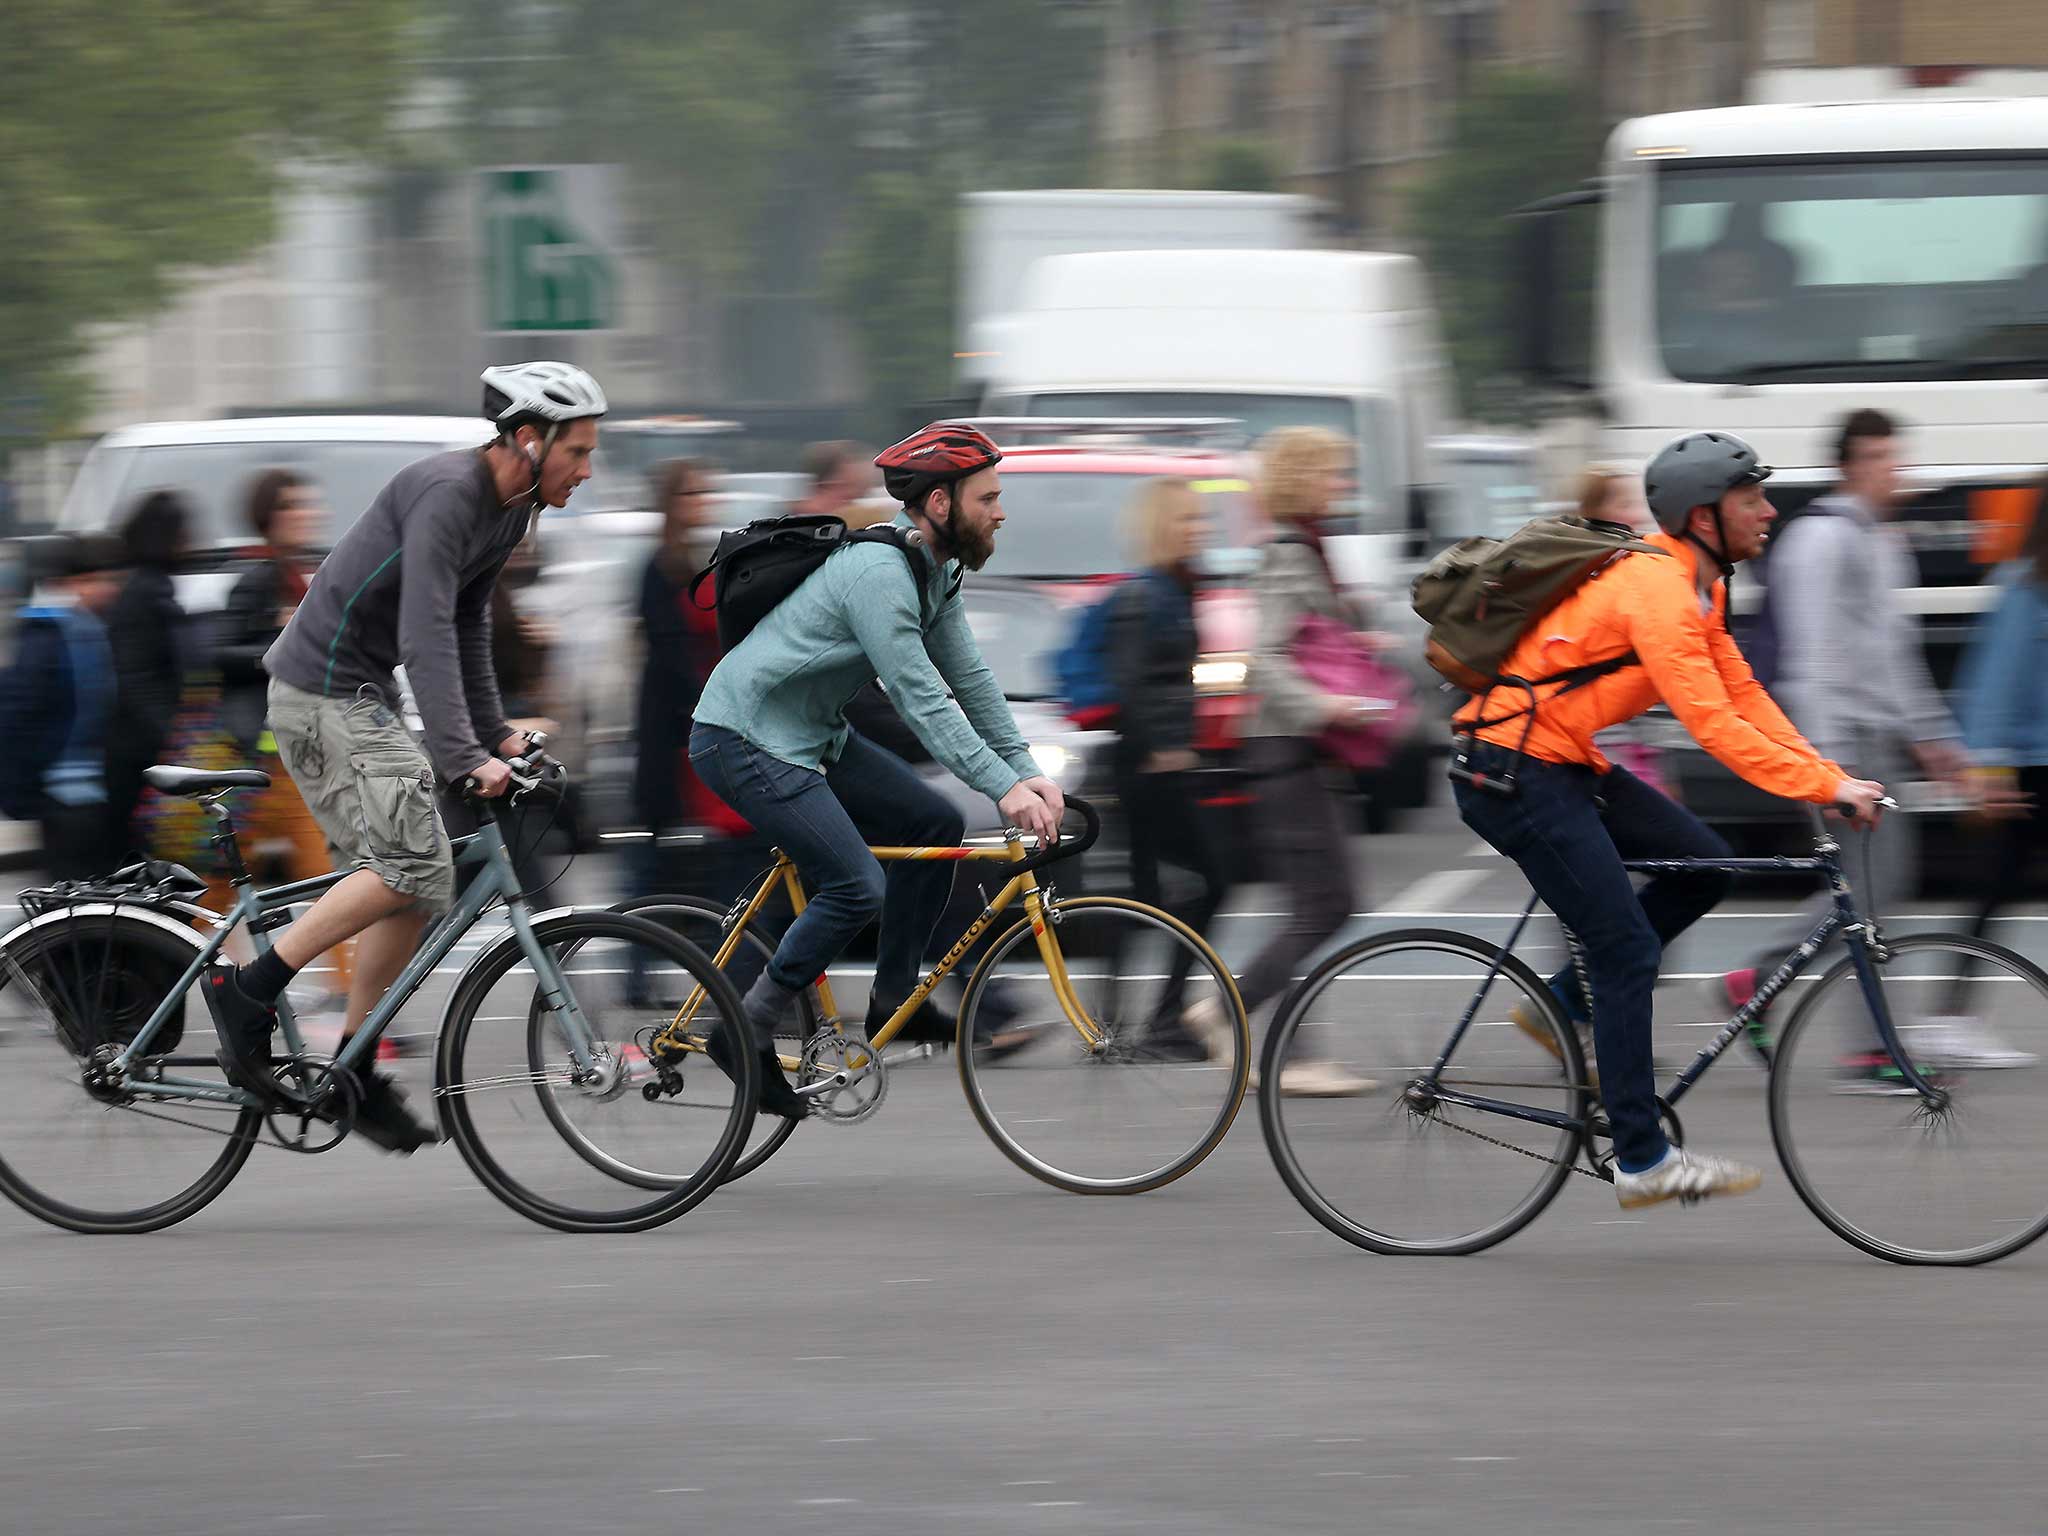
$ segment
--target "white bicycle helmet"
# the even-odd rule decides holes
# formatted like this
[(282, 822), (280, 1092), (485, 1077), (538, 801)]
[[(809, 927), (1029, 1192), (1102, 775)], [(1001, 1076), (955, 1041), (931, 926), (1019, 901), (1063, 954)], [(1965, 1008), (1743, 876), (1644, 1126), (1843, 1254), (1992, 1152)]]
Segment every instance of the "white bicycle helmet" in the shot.
[(576, 419), (602, 417), (609, 411), (606, 395), (592, 376), (576, 366), (553, 361), (537, 361), (488, 367), (480, 376), (484, 386), (483, 415), (502, 427), (520, 416), (533, 416), (558, 425)]

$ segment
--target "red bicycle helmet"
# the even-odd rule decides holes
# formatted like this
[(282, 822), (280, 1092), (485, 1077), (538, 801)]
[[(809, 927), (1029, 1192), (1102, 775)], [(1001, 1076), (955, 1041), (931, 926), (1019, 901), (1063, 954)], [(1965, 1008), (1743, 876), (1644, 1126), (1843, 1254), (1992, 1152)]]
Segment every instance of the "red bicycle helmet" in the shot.
[(985, 433), (965, 423), (936, 423), (923, 428), (882, 452), (873, 462), (883, 471), (885, 489), (891, 498), (905, 505), (915, 505), (933, 488), (951, 483), (1000, 462), (1002, 453)]

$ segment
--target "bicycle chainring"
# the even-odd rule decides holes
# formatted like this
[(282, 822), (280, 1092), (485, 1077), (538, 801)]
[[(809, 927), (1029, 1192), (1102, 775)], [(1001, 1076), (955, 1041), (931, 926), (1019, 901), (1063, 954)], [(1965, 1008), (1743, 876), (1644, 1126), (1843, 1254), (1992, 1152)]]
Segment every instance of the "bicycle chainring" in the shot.
[(873, 1114), (880, 1106), (887, 1092), (887, 1072), (882, 1053), (869, 1047), (863, 1040), (826, 1028), (811, 1036), (803, 1046), (798, 1089), (845, 1072), (848, 1082), (815, 1094), (806, 1094), (812, 1119), (830, 1124), (852, 1124)]

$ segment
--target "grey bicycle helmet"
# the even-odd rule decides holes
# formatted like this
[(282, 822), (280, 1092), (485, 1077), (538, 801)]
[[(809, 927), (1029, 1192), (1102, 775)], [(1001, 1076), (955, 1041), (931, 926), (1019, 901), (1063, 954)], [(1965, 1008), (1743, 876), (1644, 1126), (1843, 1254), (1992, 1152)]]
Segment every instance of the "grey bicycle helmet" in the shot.
[(1755, 452), (1747, 443), (1729, 433), (1703, 432), (1685, 435), (1668, 445), (1652, 459), (1644, 473), (1645, 496), (1658, 523), (1668, 534), (1682, 535), (1691, 510), (1698, 506), (1716, 506), (1727, 490), (1768, 479), (1774, 470), (1760, 463)]
[(1722, 553), (1690, 533), (1687, 526), (1692, 509), (1701, 506), (1713, 507), (1719, 532), (1719, 499), (1729, 490), (1769, 479), (1774, 469), (1760, 463), (1754, 450), (1743, 440), (1725, 432), (1690, 433), (1665, 446), (1650, 462), (1644, 473), (1645, 497), (1658, 524), (1669, 535), (1691, 539), (1716, 562), (1725, 577), (1734, 568)]

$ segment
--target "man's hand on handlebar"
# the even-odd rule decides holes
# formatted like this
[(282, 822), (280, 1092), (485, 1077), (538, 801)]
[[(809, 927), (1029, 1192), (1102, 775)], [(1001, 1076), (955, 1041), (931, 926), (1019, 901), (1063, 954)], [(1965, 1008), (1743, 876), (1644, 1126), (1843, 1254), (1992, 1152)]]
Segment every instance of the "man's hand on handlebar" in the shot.
[(1032, 789), (1051, 807), (1056, 836), (1059, 822), (1064, 814), (1065, 806), (1063, 794), (1059, 787), (1051, 778), (1041, 775), (1034, 775), (1023, 780), (1024, 784)]
[(1885, 790), (1883, 785), (1875, 781), (1856, 779), (1845, 779), (1836, 787), (1827, 813), (1848, 820), (1851, 825), (1861, 829), (1867, 829), (1876, 825), (1882, 814)]
[(1057, 841), (1062, 806), (1055, 788), (1052, 801), (1048, 801), (1034, 785), (1044, 780), (1019, 780), (997, 803), (1007, 823), (1036, 838), (1041, 848), (1050, 846)]
[(465, 787), (475, 796), (485, 799), (494, 799), (504, 796), (512, 784), (513, 773), (508, 763), (500, 758), (492, 756), (465, 777)]

